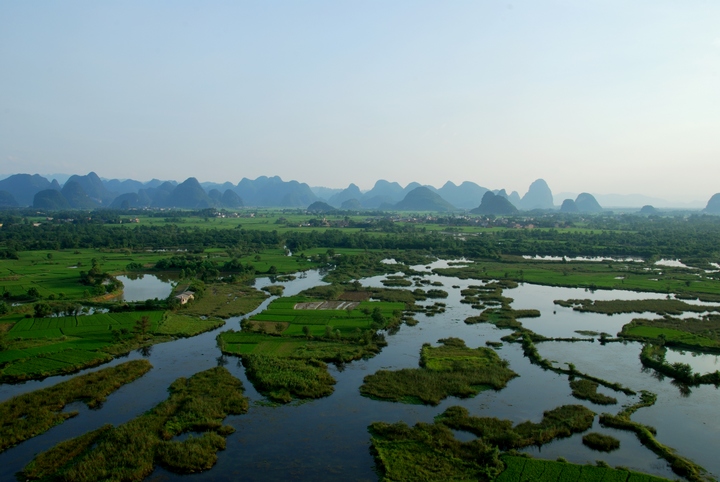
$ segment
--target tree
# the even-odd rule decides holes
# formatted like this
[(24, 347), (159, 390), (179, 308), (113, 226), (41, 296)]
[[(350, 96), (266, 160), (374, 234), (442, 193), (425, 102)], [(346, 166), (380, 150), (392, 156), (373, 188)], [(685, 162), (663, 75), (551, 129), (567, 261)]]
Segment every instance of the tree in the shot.
[(135, 328), (135, 332), (139, 334), (144, 339), (151, 326), (151, 324), (148, 316), (143, 316), (138, 320), (136, 321)]
[(27, 293), (29, 297), (36, 299), (40, 298), (40, 294), (37, 288), (33, 287), (29, 288), (31, 289), (28, 289)]
[(304, 325), (302, 330), (306, 337), (310, 338), (311, 336), (310, 329), (308, 325)]
[(34, 313), (36, 318), (43, 318), (49, 316), (52, 312), (52, 307), (46, 303), (36, 303), (34, 306)]
[(372, 312), (371, 319), (372, 317), (373, 322), (379, 324), (377, 325), (383, 326), (385, 322), (385, 319), (379, 307), (375, 307)]

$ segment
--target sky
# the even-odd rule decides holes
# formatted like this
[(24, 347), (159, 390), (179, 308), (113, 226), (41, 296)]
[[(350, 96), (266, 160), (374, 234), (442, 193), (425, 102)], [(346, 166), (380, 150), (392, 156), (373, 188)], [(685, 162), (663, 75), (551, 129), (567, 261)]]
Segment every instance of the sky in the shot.
[(0, 175), (35, 173), (97, 174), (105, 178), (198, 180), (220, 182), (276, 175), (317, 186), (345, 187), (351, 182), (367, 190), (379, 179), (441, 186), (446, 182), (472, 181), (485, 187), (525, 193), (532, 180), (544, 178), (554, 192), (635, 193), (681, 202), (704, 201), (720, 190), (720, 2), (647, 0), (503, 1), (346, 0), (340, 1), (166, 1), (64, 2), (0, 2)]

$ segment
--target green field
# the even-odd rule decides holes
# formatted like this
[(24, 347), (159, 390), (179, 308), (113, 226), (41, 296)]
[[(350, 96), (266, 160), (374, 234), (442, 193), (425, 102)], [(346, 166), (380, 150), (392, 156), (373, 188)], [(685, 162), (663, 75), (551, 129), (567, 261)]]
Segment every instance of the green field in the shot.
[(500, 457), (507, 467), (495, 480), (499, 482), (636, 482), (659, 482), (668, 480), (657, 477), (631, 471), (588, 465), (579, 465), (562, 462), (535, 459), (523, 457), (509, 456)]
[(32, 288), (36, 288), (43, 299), (76, 300), (85, 298), (88, 287), (80, 284), (80, 271), (88, 271), (92, 266), (92, 259), (97, 260), (104, 271), (116, 274), (125, 273), (127, 264), (136, 263), (149, 267), (167, 255), (163, 253), (143, 252), (115, 252), (93, 249), (68, 250), (53, 250), (23, 251), (17, 254), (19, 259), (4, 259), (0, 264), (0, 294), (7, 293), (11, 296), (23, 296)]
[(167, 335), (188, 337), (212, 330), (221, 326), (225, 323), (223, 320), (215, 318), (213, 319), (203, 319), (196, 317), (172, 313), (167, 313), (159, 323), (154, 333)]
[(223, 353), (242, 357), (249, 377), (257, 389), (276, 402), (286, 403), (295, 398), (314, 398), (330, 395), (334, 379), (327, 373), (325, 362), (343, 363), (374, 355), (385, 342), (376, 336), (376, 331), (392, 323), (399, 323), (406, 303), (392, 302), (360, 302), (350, 309), (296, 309), (297, 303), (312, 303), (321, 304), (324, 300), (302, 296), (276, 298), (263, 312), (243, 321), (243, 331), (228, 331), (218, 335), (218, 343)]
[[(250, 318), (248, 328), (253, 331), (291, 336), (302, 336), (306, 326), (312, 336), (323, 337), (329, 327), (334, 337), (342, 338), (355, 337), (359, 331), (381, 328), (382, 326), (373, 325), (372, 313), (377, 309), (384, 320), (395, 318), (397, 314), (405, 309), (405, 304), (397, 302), (371, 301), (360, 302), (353, 310), (333, 309), (295, 309), (296, 304), (323, 301), (303, 296), (277, 298), (261, 313)], [(278, 332), (274, 329), (276, 323), (284, 323), (282, 331)]]

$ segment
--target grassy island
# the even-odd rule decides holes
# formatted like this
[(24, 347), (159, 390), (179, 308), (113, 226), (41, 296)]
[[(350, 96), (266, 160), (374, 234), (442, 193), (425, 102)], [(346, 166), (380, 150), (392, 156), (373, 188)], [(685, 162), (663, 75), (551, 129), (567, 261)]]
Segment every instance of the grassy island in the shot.
[[(140, 481), (150, 474), (157, 463), (175, 472), (187, 473), (210, 469), (217, 460), (216, 452), (225, 448), (225, 436), (233, 432), (232, 427), (221, 425), (226, 415), (246, 413), (249, 401), (243, 396), (242, 383), (223, 368), (219, 367), (198, 373), (187, 379), (181, 378), (171, 384), (169, 398), (148, 412), (127, 423), (117, 427), (105, 426), (95, 431), (62, 443), (51, 449), (38, 455), (22, 472), (23, 477), (30, 480), (117, 481)], [(190, 431), (191, 436), (181, 441), (172, 440), (177, 436)]]
[(401, 302), (365, 301), (370, 295), (363, 292), (335, 293), (332, 285), (307, 291), (317, 297), (299, 296), (280, 298), (272, 302), (265, 311), (244, 321), (242, 331), (228, 331), (218, 335), (218, 343), (223, 353), (241, 356), (249, 378), (258, 390), (274, 401), (284, 403), (290, 402), (294, 398), (318, 398), (332, 394), (335, 381), (327, 371), (327, 362), (343, 363), (375, 355), (385, 345), (384, 338), (376, 332), (380, 329), (388, 329), (401, 323), (406, 304)]
[(38, 390), (12, 398), (0, 404), (0, 452), (16, 444), (45, 432), (54, 426), (60, 424), (70, 417), (76, 416), (78, 412), (62, 412), (65, 406), (74, 401), (84, 401), (91, 409), (103, 403), (107, 396), (122, 386), (133, 381), (148, 372), (152, 367), (147, 360), (135, 360), (76, 377), (48, 388)]
[(508, 363), (500, 358), (493, 349), (482, 347), (473, 349), (466, 346), (463, 340), (455, 338), (439, 339), (440, 346), (436, 347), (426, 344), (421, 349), (420, 369), (404, 369), (395, 371), (381, 370), (374, 374), (366, 376), (360, 390), (362, 395), (388, 401), (408, 403), (421, 403), (435, 405), (448, 396), (467, 397), (475, 396), (484, 389), (500, 390), (517, 374), (508, 368)]
[[(524, 422), (513, 427), (512, 421), (470, 416), (463, 407), (451, 407), (438, 417), (433, 424), (419, 423), (412, 427), (402, 422), (392, 424), (377, 422), (369, 427), (373, 453), (381, 480), (386, 481), (409, 480), (443, 481), (452, 480), (494, 480), (508, 482), (557, 482), (581, 482), (591, 480), (606, 480), (628, 482), (660, 482), (664, 479), (622, 469), (613, 469), (606, 466), (579, 465), (558, 461), (537, 460), (527, 456), (509, 455), (518, 453), (513, 451), (507, 452), (509, 448), (545, 444), (557, 438), (588, 430), (592, 425), (594, 414), (586, 408), (577, 405), (559, 407), (545, 413), (541, 423)], [(477, 438), (467, 442), (457, 440), (450, 429), (472, 432)]]

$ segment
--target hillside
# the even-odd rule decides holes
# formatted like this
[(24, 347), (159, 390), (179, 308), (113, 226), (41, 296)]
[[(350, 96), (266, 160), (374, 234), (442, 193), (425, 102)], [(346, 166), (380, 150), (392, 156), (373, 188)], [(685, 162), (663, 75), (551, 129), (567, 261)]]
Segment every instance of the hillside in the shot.
[(408, 193), (402, 201), (394, 205), (394, 209), (401, 211), (422, 211), (445, 212), (454, 211), (458, 209), (445, 200), (438, 194), (425, 187), (421, 186), (414, 189)]

